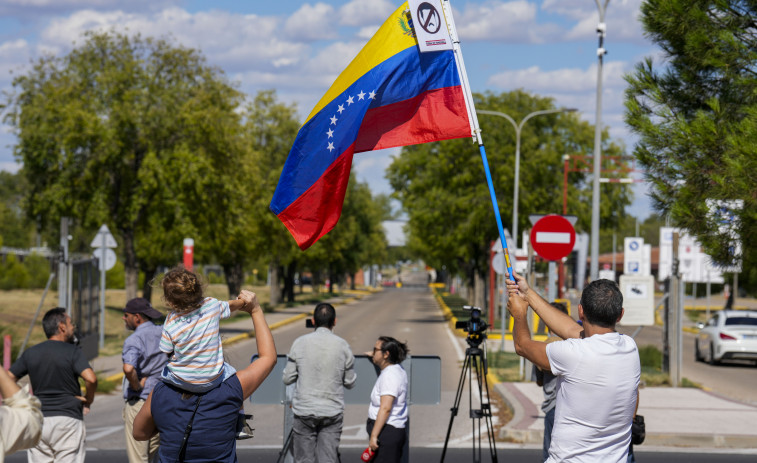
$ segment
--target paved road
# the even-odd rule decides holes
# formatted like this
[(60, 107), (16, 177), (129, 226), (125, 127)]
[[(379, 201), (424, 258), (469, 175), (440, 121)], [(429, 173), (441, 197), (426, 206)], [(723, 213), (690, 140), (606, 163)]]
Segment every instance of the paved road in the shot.
[[(371, 350), (378, 335), (389, 335), (408, 342), (412, 355), (439, 355), (442, 359), (441, 403), (437, 405), (413, 405), (410, 410), (412, 446), (443, 445), (450, 417), (449, 407), (453, 404), (460, 372), (460, 360), (464, 354), (461, 338), (454, 338), (443, 319), (437, 305), (426, 287), (405, 287), (401, 289), (389, 289), (367, 297), (360, 301), (337, 307), (337, 321), (335, 332), (347, 340), (356, 355)], [(86, 420), (88, 431), (88, 447), (103, 450), (124, 448), (124, 442), (121, 414), (122, 402), (116, 394), (105, 397), (99, 396)], [(256, 435), (249, 445), (275, 448), (283, 445), (283, 405), (263, 405), (246, 403), (246, 412), (254, 414), (252, 425)], [(363, 405), (348, 405), (346, 409), (342, 442), (346, 445), (367, 446), (367, 435), (364, 430), (367, 416), (368, 397)], [(470, 447), (471, 423), (466, 392), (450, 438), (450, 446)], [(312, 330), (304, 328), (304, 320), (275, 330), (274, 337), (279, 354), (286, 354), (295, 338)], [(254, 339), (236, 344), (224, 350), (229, 362), (237, 368), (245, 367), (254, 351)], [(279, 382), (281, 378), (268, 378)]]
[[(656, 450), (652, 451), (637, 451), (636, 458), (639, 463), (753, 463), (757, 457), (754, 452), (750, 453), (743, 452), (703, 453), (699, 451), (689, 451), (677, 449), (673, 452)], [(541, 448), (522, 448), (518, 446), (508, 446), (497, 451), (498, 462), (507, 463), (531, 463), (540, 461)], [(252, 461), (262, 463), (273, 463), (277, 461), (278, 455), (278, 449), (259, 449), (239, 448), (237, 453), (239, 461)], [(88, 451), (86, 459), (87, 463), (128, 463), (125, 452), (120, 450), (107, 450), (105, 451)], [(439, 463), (442, 449), (434, 448), (419, 448), (413, 447), (410, 451), (412, 463)], [(473, 460), (470, 449), (457, 448), (449, 450), (445, 461), (449, 463), (469, 462)], [(342, 462), (347, 463), (360, 461), (361, 448), (353, 447), (340, 447)], [(26, 458), (25, 452), (19, 452), (6, 458), (5, 463), (26, 463)], [(486, 452), (480, 461), (485, 462), (491, 462), (490, 456)]]
[[(684, 332), (683, 343), (683, 357), (682, 376), (702, 385), (723, 396), (750, 403), (757, 404), (757, 365), (751, 362), (740, 361), (728, 362), (713, 366), (700, 362), (696, 362), (694, 358), (694, 344), (696, 337), (692, 333)], [(643, 328), (635, 339), (639, 347), (646, 345), (655, 345), (662, 350), (662, 327), (649, 326)], [(622, 327), (618, 330), (627, 334), (632, 334), (636, 327)]]

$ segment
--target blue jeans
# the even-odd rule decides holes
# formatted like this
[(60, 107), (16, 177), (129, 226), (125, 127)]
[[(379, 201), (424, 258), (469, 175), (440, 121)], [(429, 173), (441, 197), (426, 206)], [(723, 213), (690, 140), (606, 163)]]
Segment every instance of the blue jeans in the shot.
[(551, 435), (553, 427), (555, 415), (555, 409), (554, 407), (545, 414), (544, 423), (543, 448), (543, 457), (542, 461), (546, 461), (549, 456), (549, 449), (551, 441)]
[(168, 366), (165, 366), (161, 373), (161, 380), (166, 383), (177, 387), (185, 391), (197, 394), (206, 392), (213, 389), (232, 376), (237, 372), (231, 365), (224, 361), (223, 370), (215, 379), (206, 383), (189, 383), (184, 381), (169, 370)]

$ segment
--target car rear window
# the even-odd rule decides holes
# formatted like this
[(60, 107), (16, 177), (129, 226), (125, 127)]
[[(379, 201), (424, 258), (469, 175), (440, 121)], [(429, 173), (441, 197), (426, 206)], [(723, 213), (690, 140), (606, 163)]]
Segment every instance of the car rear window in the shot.
[(725, 325), (752, 325), (757, 326), (757, 318), (743, 317), (731, 317), (726, 319)]

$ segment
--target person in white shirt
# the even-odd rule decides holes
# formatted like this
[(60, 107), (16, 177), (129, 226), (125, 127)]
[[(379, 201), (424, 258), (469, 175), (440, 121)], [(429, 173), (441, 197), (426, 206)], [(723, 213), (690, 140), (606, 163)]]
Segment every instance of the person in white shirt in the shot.
[(408, 351), (407, 345), (391, 337), (381, 336), (376, 342), (372, 352), (365, 352), (370, 356), (372, 361), (381, 371), (370, 396), (369, 415), (366, 428), (369, 435), (369, 449), (375, 453), (373, 463), (395, 463), (401, 461), (406, 439), (406, 427), (408, 416), (407, 398), (408, 390), (408, 379), (405, 371), (400, 364), (406, 358)]
[(0, 367), (0, 395), (3, 401), (0, 407), (0, 462), (4, 461), (5, 456), (20, 450), (30, 448), (36, 445), (40, 438), (43, 424), (43, 418), (40, 401), (35, 397), (31, 396), (17, 385), (4, 368)]
[[(637, 347), (633, 339), (615, 331), (615, 325), (623, 316), (623, 297), (616, 283), (609, 280), (595, 280), (584, 289), (578, 308), (581, 325), (577, 325), (571, 317), (552, 306), (527, 285), (525, 279), (516, 274), (517, 283), (508, 280), (509, 301), (508, 308), (514, 320), (513, 335), (516, 353), (558, 377), (556, 409), (548, 462), (568, 461), (575, 462), (626, 462), (631, 438), (631, 424), (637, 404), (640, 379), (640, 361)], [(552, 332), (565, 340), (548, 344), (532, 340), (526, 317), (529, 304)]]

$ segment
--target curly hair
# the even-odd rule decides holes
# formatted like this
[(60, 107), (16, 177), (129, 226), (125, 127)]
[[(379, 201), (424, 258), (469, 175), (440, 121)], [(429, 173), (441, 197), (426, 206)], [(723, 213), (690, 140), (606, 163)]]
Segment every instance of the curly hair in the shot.
[(172, 269), (162, 278), (161, 283), (164, 294), (164, 300), (170, 305), (172, 310), (177, 313), (188, 313), (201, 307), (204, 299), (202, 284), (199, 277), (194, 273), (181, 266)]

